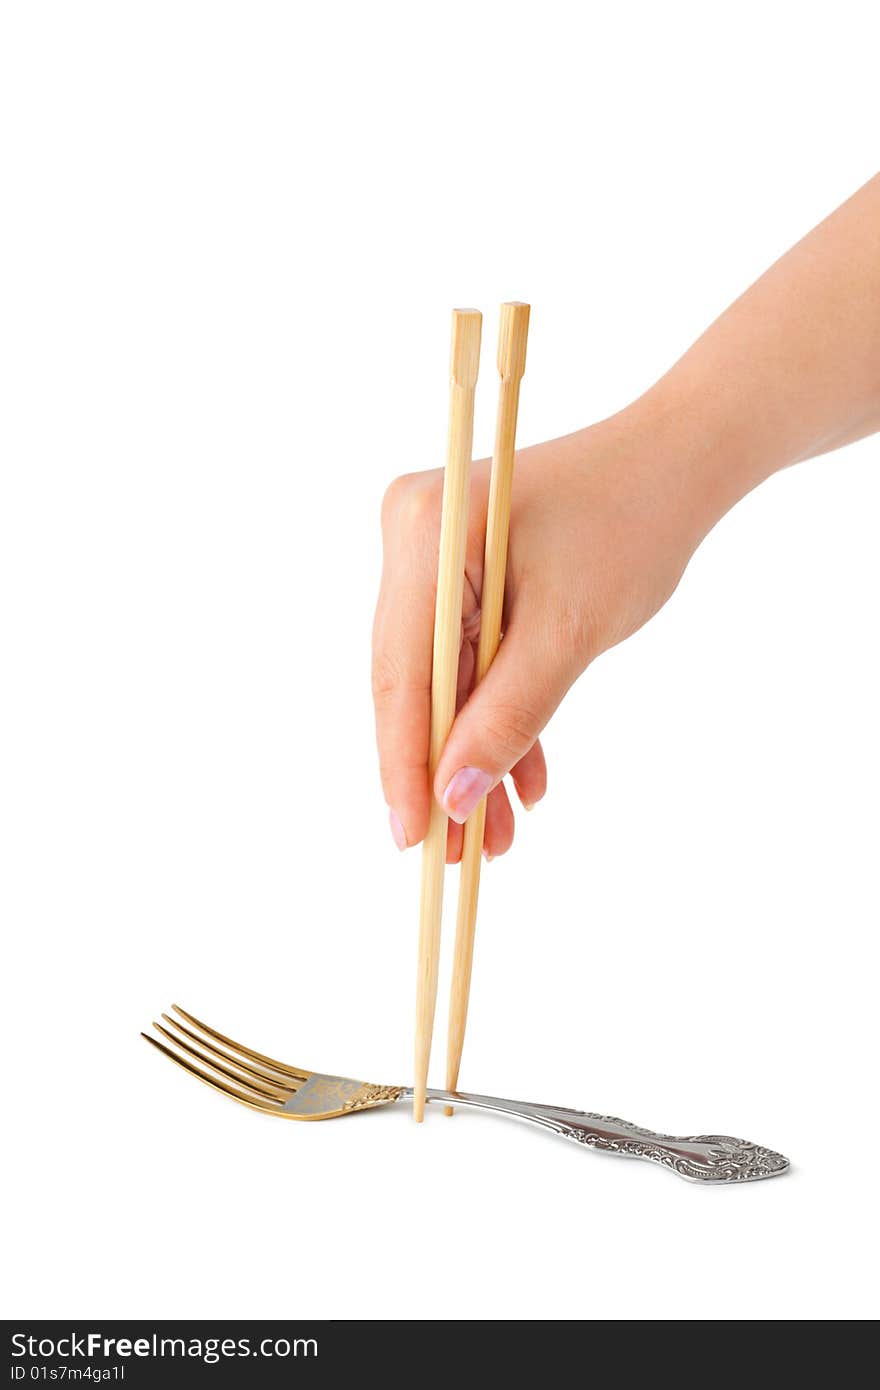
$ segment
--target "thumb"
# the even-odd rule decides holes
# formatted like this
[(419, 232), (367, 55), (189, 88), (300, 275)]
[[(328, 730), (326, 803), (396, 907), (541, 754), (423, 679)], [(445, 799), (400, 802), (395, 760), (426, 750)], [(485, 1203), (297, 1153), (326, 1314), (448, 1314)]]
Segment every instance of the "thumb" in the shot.
[(490, 669), (459, 712), (438, 763), (434, 784), (434, 794), (451, 819), (462, 824), (480, 802), (532, 747), (577, 674), (549, 648), (547, 629), (532, 622), (513, 624), (502, 641)]

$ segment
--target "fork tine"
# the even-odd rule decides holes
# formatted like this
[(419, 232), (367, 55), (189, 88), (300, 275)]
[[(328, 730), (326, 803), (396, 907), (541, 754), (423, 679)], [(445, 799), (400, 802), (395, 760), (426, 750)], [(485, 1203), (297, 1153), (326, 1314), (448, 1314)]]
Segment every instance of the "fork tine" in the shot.
[(280, 1108), (275, 1102), (252, 1095), (245, 1094), (242, 1090), (219, 1079), (208, 1075), (204, 1072), (151, 1036), (142, 1032), (141, 1036), (176, 1064), (212, 1088), (233, 1099), (254, 1109), (270, 1114), (277, 1114)]
[(233, 1082), (263, 1097), (282, 1103), (290, 1098), (292, 1093), (291, 1089), (268, 1084), (264, 1079), (251, 1080), (248, 1076), (242, 1075), (223, 1064), (223, 1060), (216, 1058), (206, 1048), (194, 1045), (177, 1037), (160, 1023), (154, 1020), (153, 1027), (184, 1053), (207, 1065)]
[(308, 1079), (309, 1073), (289, 1066), (237, 1042), (207, 1025), (174, 1003), (172, 1010), (207, 1035), (219, 1042), (231, 1047), (252, 1060), (263, 1063), (283, 1074), (301, 1082)]
[[(284, 1091), (285, 1099), (302, 1084), (299, 1080), (295, 1081), (287, 1074), (272, 1075), (267, 1068), (243, 1060), (229, 1049), (214, 1043), (183, 1025), (166, 1013), (161, 1016), (171, 1027), (191, 1040), (197, 1047), (205, 1050), (209, 1055), (209, 1060), (214, 1058), (231, 1063), (240, 1070), (259, 1082)], [(172, 1036), (172, 1041), (177, 1042), (176, 1036)]]

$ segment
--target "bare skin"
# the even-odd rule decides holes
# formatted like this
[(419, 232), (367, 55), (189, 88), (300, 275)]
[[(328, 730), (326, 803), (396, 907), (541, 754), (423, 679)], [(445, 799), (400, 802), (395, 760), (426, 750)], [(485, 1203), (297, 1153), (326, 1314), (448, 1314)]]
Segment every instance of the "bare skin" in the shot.
[(546, 792), (546, 767), (538, 736), (575, 680), (596, 657), (635, 632), (668, 600), (703, 537), (738, 500), (777, 470), (842, 446), (880, 429), (880, 181), (878, 175), (792, 249), (723, 314), (651, 390), (613, 418), (517, 454), (511, 526), (503, 642), (486, 678), (472, 694), (488, 489), (489, 461), (474, 464), (463, 614), (459, 712), (430, 786), (427, 767), (432, 639), (442, 472), (408, 474), (390, 485), (383, 504), (384, 568), (374, 627), (373, 686), (381, 776), (394, 838), (400, 849), (417, 844), (426, 832), (432, 794), (450, 814), (448, 859), (461, 857), (461, 825), (484, 792), (489, 794), (483, 852), (491, 859), (513, 843), (514, 815), (503, 780), (509, 773), (520, 802), (531, 808)]

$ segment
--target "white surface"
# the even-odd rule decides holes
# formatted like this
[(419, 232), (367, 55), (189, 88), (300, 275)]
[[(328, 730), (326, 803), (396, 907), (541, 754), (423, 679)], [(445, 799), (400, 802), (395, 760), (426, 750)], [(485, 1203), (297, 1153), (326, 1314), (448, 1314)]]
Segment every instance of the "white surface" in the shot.
[[(874, 1315), (878, 1135), (875, 1034), (877, 960), (878, 440), (780, 476), (746, 501), (704, 544), (669, 607), (642, 633), (592, 668), (546, 734), (552, 791), (519, 829), (515, 852), (486, 871), (463, 1085), (612, 1112), (672, 1131), (738, 1131), (788, 1152), (798, 1167), (787, 1180), (715, 1193), (488, 1118), (433, 1115), (420, 1131), (394, 1110), (331, 1125), (274, 1125), (209, 1093), (150, 1053), (137, 1031), (174, 999), (267, 1052), (319, 1069), (403, 1082), (410, 1070), (418, 857), (393, 850), (374, 765), (368, 663), (381, 493), (392, 475), (442, 460), (449, 307), (474, 302), (488, 315), (475, 448), (490, 446), (496, 304), (512, 296), (534, 304), (519, 440), (547, 438), (610, 412), (642, 389), (764, 266), (875, 171), (877, 49), (865, 5), (733, 5), (201, 5), (6, 5), (2, 16), (4, 498), (0, 520), (4, 871), (6, 1076), (6, 1315), (855, 1319)], [(442, 1075), (444, 982), (432, 1075)]]

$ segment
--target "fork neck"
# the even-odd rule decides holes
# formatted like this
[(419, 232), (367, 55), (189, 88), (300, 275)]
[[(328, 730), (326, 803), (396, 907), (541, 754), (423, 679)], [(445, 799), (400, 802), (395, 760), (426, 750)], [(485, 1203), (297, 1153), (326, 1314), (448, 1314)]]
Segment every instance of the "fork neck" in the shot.
[[(477, 1094), (430, 1089), (425, 1093), (428, 1101), (440, 1102), (452, 1106), (460, 1106), (506, 1114), (519, 1118), (541, 1123), (540, 1108), (528, 1103)], [(412, 1101), (414, 1094), (413, 1087), (405, 1087), (401, 1099)]]

